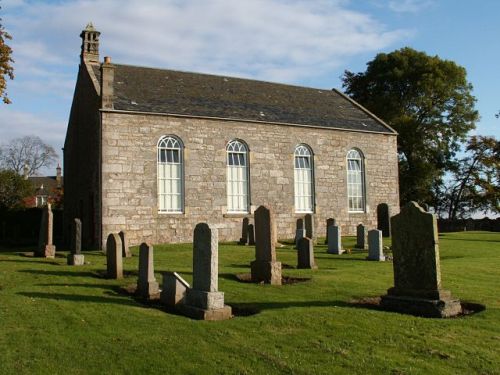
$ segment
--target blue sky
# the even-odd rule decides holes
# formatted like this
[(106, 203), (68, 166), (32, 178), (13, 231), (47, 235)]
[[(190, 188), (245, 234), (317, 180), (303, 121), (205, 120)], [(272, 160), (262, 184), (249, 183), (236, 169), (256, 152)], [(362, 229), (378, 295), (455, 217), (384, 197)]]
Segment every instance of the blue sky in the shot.
[[(114, 62), (237, 76), (322, 88), (341, 88), (340, 77), (345, 69), (356, 72), (364, 71), (367, 63), (379, 52), (388, 52), (407, 46), (454, 61), (467, 69), (469, 81), (473, 84), (481, 119), (474, 134), (500, 136), (500, 120), (493, 115), (500, 110), (500, 50), (498, 46), (500, 34), (500, 0), (371, 0), (359, 1), (337, 0), (164, 0), (160, 1), (106, 0), (42, 1), (0, 0), (0, 16), (6, 29), (14, 38), (10, 43), (14, 51), (16, 80), (8, 82), (8, 92), (13, 104), (0, 106), (0, 143), (25, 135), (38, 135), (59, 152), (63, 144), (79, 61), (81, 31), (90, 20), (101, 33), (101, 58), (111, 56)], [(53, 169), (41, 173), (53, 174)]]

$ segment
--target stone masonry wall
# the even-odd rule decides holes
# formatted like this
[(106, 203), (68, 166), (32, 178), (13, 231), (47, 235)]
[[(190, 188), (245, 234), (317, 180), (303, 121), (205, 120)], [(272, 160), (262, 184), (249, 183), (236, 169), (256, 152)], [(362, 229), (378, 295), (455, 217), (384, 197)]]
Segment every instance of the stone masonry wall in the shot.
[[(280, 125), (154, 115), (129, 114), (114, 112), (102, 112), (102, 239), (112, 232), (125, 230), (132, 245), (145, 241), (152, 243), (179, 242), (191, 242), (194, 226), (201, 221), (219, 228), (219, 241), (234, 241), (240, 239), (242, 216), (226, 214), (226, 143), (234, 139), (243, 140), (249, 146), (250, 182), (252, 213), (260, 204), (272, 205), (276, 214), (279, 238), (293, 238), (296, 220), (301, 214), (294, 214), (294, 149), (297, 144), (304, 143), (310, 146), (314, 153), (315, 197), (315, 227), (318, 235), (324, 236), (326, 219), (333, 216), (341, 226), (344, 234), (355, 234), (355, 226), (362, 221), (369, 229), (376, 228), (376, 208), (379, 203), (388, 203), (392, 214), (399, 213), (399, 203), (396, 137), (392, 135), (376, 134)], [(184, 142), (185, 210), (184, 214), (170, 214), (158, 213), (157, 194), (157, 141), (163, 135), (175, 135)], [(346, 153), (352, 148), (359, 148), (365, 157), (367, 207), (365, 213), (349, 213), (347, 205), (346, 168)]]

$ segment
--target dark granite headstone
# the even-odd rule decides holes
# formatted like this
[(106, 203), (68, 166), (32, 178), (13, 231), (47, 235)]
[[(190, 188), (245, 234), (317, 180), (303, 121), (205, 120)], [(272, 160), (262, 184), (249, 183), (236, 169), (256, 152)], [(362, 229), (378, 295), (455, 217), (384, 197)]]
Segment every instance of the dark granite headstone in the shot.
[(377, 229), (382, 231), (383, 238), (384, 237), (390, 237), (391, 230), (389, 206), (385, 203), (382, 203), (377, 206)]
[(298, 252), (297, 250), (298, 257), (298, 261), (297, 268), (302, 269), (316, 269), (317, 267), (315, 262), (313, 242), (312, 240), (306, 237), (304, 237), (298, 240)]

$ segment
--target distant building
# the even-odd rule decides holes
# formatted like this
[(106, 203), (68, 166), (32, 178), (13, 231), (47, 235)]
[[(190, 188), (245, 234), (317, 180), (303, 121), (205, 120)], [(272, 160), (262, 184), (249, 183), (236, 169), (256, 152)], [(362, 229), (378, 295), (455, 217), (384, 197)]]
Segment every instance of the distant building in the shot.
[(109, 232), (127, 231), (130, 244), (192, 241), (193, 227), (200, 222), (209, 222), (218, 228), (220, 241), (238, 240), (241, 235), (241, 222), (244, 217), (252, 218), (254, 210), (264, 203), (275, 210), (279, 238), (293, 238), (297, 218), (309, 213), (314, 213), (317, 233), (324, 234), (326, 218), (335, 217), (346, 235), (354, 232), (359, 221), (372, 228), (376, 227), (376, 206), (381, 203), (388, 204), (393, 214), (399, 212), (398, 167), (396, 132), (364, 108), (337, 90), (323, 90), (237, 78), (115, 64), (107, 57), (102, 64), (99, 57), (99, 33), (90, 23), (82, 33), (81, 59), (64, 147), (65, 205), (64, 217), (66, 236), (72, 219), (79, 216), (83, 224), (83, 241), (86, 247), (102, 247)]
[(35, 192), (33, 196), (25, 199), (25, 205), (28, 207), (44, 207), (48, 202), (56, 206), (61, 203), (63, 192), (63, 178), (61, 174), (61, 167), (58, 165), (56, 169), (56, 176), (32, 177), (24, 177), (34, 185)]

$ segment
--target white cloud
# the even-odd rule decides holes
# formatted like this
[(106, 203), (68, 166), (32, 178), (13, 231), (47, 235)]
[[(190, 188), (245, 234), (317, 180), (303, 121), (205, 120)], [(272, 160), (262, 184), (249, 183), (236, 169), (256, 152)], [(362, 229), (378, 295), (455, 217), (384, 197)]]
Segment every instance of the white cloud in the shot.
[(388, 4), (389, 9), (395, 12), (400, 13), (416, 13), (420, 11), (433, 5), (434, 1), (430, 0), (391, 0)]

